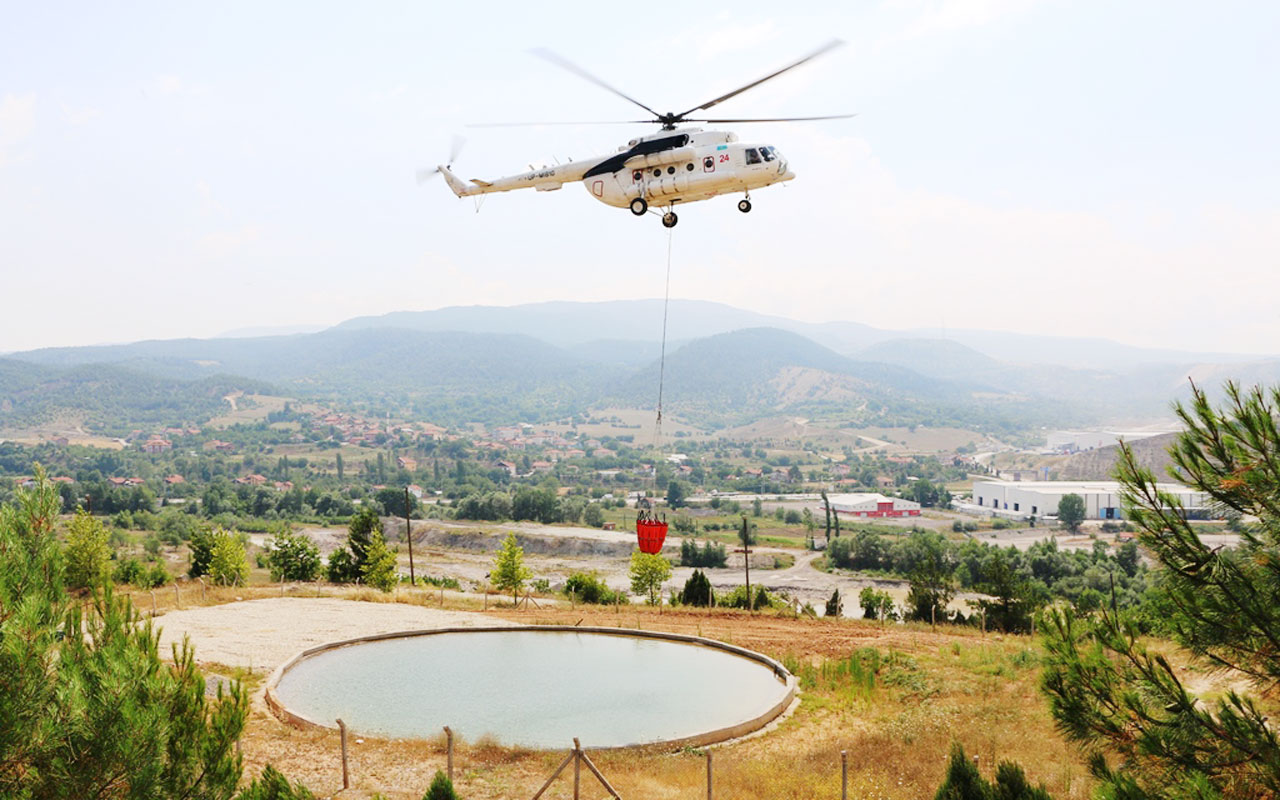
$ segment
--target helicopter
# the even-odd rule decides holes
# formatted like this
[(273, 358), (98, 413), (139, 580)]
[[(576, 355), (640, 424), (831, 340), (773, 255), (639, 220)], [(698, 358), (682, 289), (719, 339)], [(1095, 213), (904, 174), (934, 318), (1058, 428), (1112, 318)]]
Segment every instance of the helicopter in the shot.
[(660, 132), (633, 138), (612, 154), (531, 169), (520, 174), (488, 180), (461, 181), (451, 169), (458, 147), (447, 164), (417, 173), (420, 182), (439, 173), (458, 198), (529, 188), (554, 192), (567, 183), (582, 182), (594, 198), (612, 207), (627, 208), (639, 218), (655, 207), (666, 208), (661, 215), (662, 225), (670, 229), (679, 222), (674, 206), (741, 192), (744, 196), (736, 205), (743, 214), (752, 211), (751, 191), (796, 178), (781, 150), (770, 144), (740, 142), (735, 132), (676, 127), (685, 123), (720, 124), (825, 120), (849, 118), (854, 114), (796, 117), (754, 118), (695, 118), (690, 115), (706, 110), (777, 77), (843, 44), (835, 39), (807, 55), (759, 79), (681, 113), (659, 113), (570, 62), (544, 49), (533, 53), (622, 98), (651, 114), (652, 119), (581, 123), (491, 123), (474, 127), (497, 127), (548, 124), (660, 124)]

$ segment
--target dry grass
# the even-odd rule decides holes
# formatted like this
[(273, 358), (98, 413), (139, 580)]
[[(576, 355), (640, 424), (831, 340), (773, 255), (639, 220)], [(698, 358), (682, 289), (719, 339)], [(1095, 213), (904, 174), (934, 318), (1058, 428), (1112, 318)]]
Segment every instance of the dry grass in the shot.
[[(984, 636), (976, 631), (775, 616), (628, 607), (618, 610), (580, 607), (528, 611), (491, 610), (488, 617), (532, 624), (576, 624), (630, 627), (698, 634), (759, 650), (791, 665), (802, 683), (802, 700), (796, 712), (761, 734), (714, 748), (716, 796), (739, 798), (838, 797), (840, 751), (848, 753), (851, 797), (913, 799), (932, 795), (941, 779), (950, 744), (958, 740), (989, 772), (997, 760), (1015, 760), (1060, 798), (1087, 797), (1090, 783), (1077, 751), (1057, 734), (1038, 690), (1038, 658), (1032, 641), (1025, 637)], [(281, 724), (257, 703), (243, 742), (248, 775), (270, 762), (323, 795), (341, 788), (338, 735), (330, 731), (299, 731)], [(445, 761), (443, 736), (431, 741), (389, 741), (351, 738), (352, 789), (342, 797), (418, 798)], [(456, 783), (462, 796), (473, 800), (531, 797), (564, 754), (513, 750), (482, 742), (457, 742), (455, 756)], [(705, 790), (705, 760), (700, 751), (665, 752), (660, 749), (597, 753), (591, 757), (625, 798), (699, 798)], [(571, 797), (571, 779), (562, 778), (544, 797)], [(460, 608), (461, 597), (446, 596), (446, 608)], [(593, 783), (587, 797), (605, 796)]]

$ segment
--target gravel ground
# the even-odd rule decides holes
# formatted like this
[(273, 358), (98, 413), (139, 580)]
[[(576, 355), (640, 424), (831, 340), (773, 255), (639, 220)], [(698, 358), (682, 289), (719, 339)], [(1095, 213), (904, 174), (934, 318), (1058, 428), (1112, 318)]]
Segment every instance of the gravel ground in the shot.
[(407, 604), (362, 602), (330, 598), (270, 598), (173, 611), (156, 618), (156, 624), (161, 627), (161, 653), (168, 652), (170, 645), (186, 636), (194, 646), (197, 662), (272, 671), (299, 651), (324, 643), (381, 633), (444, 627), (503, 624), (491, 617), (478, 613), (442, 610)]

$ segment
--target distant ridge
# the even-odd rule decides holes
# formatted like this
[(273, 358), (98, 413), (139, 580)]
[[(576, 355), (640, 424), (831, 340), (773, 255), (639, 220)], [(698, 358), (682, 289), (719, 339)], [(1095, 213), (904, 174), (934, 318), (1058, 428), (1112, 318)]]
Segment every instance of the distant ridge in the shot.
[[(856, 355), (861, 350), (889, 340), (936, 340), (962, 345), (992, 359), (1019, 364), (1047, 364), (1087, 369), (1123, 369), (1152, 364), (1232, 363), (1273, 360), (1255, 355), (1208, 353), (1131, 346), (1098, 337), (1059, 337), (979, 330), (926, 328), (890, 331), (851, 321), (814, 323), (750, 311), (711, 301), (673, 299), (670, 306), (668, 340), (689, 340), (748, 328), (769, 327), (796, 332), (845, 355)], [(659, 298), (593, 302), (558, 301), (505, 306), (455, 306), (423, 311), (402, 311), (376, 316), (357, 317), (338, 324), (335, 329), (393, 327), (423, 330), (526, 334), (563, 347), (601, 339), (657, 341), (661, 335), (662, 302)]]
[[(607, 401), (648, 405), (656, 382), (663, 303), (657, 299), (595, 303), (542, 303), (511, 307), (460, 307), (355, 319), (320, 332), (238, 338), (157, 340), (122, 345), (52, 348), (11, 354), (11, 361), (64, 369), (85, 365), (106, 365), (169, 381), (195, 381), (218, 375), (268, 382), (289, 396), (330, 400), (381, 413), (404, 412), (442, 422), (539, 421), (569, 417)], [(667, 350), (671, 408), (716, 425), (735, 424), (778, 411), (874, 423), (1028, 426), (1168, 420), (1170, 402), (1187, 397), (1190, 377), (1213, 391), (1230, 377), (1258, 384), (1280, 382), (1280, 358), (1216, 362), (1191, 353), (1184, 362), (1141, 361), (1122, 367), (1075, 368), (1058, 364), (1012, 363), (962, 343), (960, 332), (947, 339), (879, 330), (855, 323), (803, 323), (708, 302), (675, 300), (670, 308)], [(1145, 351), (1099, 340), (1057, 339), (1053, 347), (1070, 349), (1076, 341), (1116, 348), (1113, 360), (1167, 357), (1168, 351)], [(0, 423), (4, 422), (3, 406), (28, 385), (27, 376), (15, 369), (0, 375)], [(1032, 343), (1046, 337), (1021, 337)]]

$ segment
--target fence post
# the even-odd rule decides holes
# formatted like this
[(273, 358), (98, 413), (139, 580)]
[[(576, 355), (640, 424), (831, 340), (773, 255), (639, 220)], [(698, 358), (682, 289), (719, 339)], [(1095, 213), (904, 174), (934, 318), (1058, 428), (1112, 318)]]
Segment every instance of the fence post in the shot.
[(152, 614), (153, 617), (157, 615), (156, 596), (154, 589), (151, 589), (150, 593), (153, 605)]
[(574, 789), (573, 796), (574, 800), (580, 800), (579, 785), (580, 787), (580, 771), (582, 754), (578, 737), (574, 737)]
[(349, 789), (348, 747), (347, 738), (347, 729), (344, 722), (340, 719), (336, 719), (340, 732), (342, 769), (343, 777), (343, 790)]
[(447, 776), (452, 784), (454, 771), (453, 762), (454, 762), (453, 755), (454, 751), (453, 746), (453, 734), (449, 726), (444, 726), (444, 730), (447, 738)]
[(174, 586), (175, 592), (175, 602), (176, 608), (181, 609), (181, 603), (179, 586), (177, 581), (175, 580)]
[(712, 752), (709, 748), (705, 751), (706, 759), (706, 774), (707, 800), (713, 800), (713, 782), (712, 759)]
[(842, 800), (848, 800), (847, 760), (847, 751), (843, 750), (841, 752), (841, 796)]
[(198, 578), (201, 588), (201, 601), (202, 603), (206, 602), (206, 585), (203, 578)]

